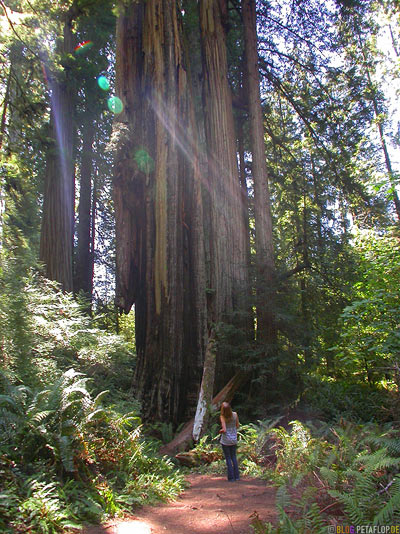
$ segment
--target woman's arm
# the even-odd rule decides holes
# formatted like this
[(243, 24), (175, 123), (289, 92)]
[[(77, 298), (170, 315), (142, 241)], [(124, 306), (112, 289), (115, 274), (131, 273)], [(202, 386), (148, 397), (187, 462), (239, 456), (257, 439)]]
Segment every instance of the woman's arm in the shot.
[(237, 413), (236, 414), (236, 428), (239, 428), (239, 419)]
[(225, 418), (222, 416), (220, 416), (220, 420), (222, 428), (221, 427), (220, 433), (226, 433), (226, 425)]

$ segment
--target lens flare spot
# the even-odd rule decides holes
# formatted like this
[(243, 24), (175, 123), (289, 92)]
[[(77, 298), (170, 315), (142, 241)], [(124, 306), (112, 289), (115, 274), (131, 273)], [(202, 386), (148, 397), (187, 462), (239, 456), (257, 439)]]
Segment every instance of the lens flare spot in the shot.
[(85, 41), (80, 43), (74, 48), (75, 54), (80, 55), (84, 54), (85, 53), (92, 48), (93, 44), (93, 42), (89, 40), (90, 41)]
[(107, 78), (103, 75), (98, 77), (97, 82), (100, 88), (105, 91), (109, 90), (110, 86), (110, 85)]
[(110, 97), (107, 102), (108, 107), (110, 111), (116, 114), (122, 113), (123, 109), (123, 104), (120, 98), (113, 96), (115, 97)]
[(136, 151), (134, 155), (134, 159), (138, 167), (141, 171), (145, 173), (149, 173), (153, 171), (154, 169), (154, 161), (153, 159), (148, 153), (145, 149), (140, 149)]

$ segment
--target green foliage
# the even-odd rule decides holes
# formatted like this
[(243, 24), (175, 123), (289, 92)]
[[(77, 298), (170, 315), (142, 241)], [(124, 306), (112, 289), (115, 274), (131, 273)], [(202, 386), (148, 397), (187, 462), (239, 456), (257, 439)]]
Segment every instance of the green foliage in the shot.
[(4, 530), (15, 528), (32, 529), (36, 532), (45, 534), (58, 532), (86, 521), (99, 521), (102, 517), (118, 515), (133, 505), (174, 497), (179, 494), (183, 486), (183, 476), (170, 461), (158, 456), (152, 443), (141, 438), (141, 422), (137, 413), (119, 413), (102, 405), (107, 392), (102, 392), (94, 398), (89, 389), (89, 378), (71, 369), (62, 374), (58, 380), (44, 389), (33, 389), (23, 384), (13, 384), (3, 374), (0, 389), (0, 470), (3, 481), (0, 486), (0, 511), (6, 511), (2, 519)]
[(96, 319), (91, 319), (80, 305), (68, 294), (64, 294), (55, 283), (45, 279), (35, 273), (31, 272), (21, 274), (15, 262), (3, 261), (0, 271), (0, 319), (0, 334), (2, 341), (1, 350), (6, 369), (17, 374), (20, 379), (35, 385), (43, 384), (57, 380), (63, 370), (73, 367), (90, 375), (96, 375), (97, 390), (110, 389), (117, 396), (119, 391), (129, 389), (131, 382), (135, 358), (132, 342), (116, 334), (109, 333), (96, 327)]
[(361, 383), (354, 379), (331, 379), (315, 376), (309, 376), (305, 381), (305, 389), (301, 396), (302, 401), (318, 413), (320, 417), (333, 422), (338, 421), (342, 418), (354, 421), (362, 421), (366, 422), (373, 421), (381, 421), (387, 418), (393, 402), (393, 397), (382, 385)]
[(27, 497), (20, 503), (20, 515), (34, 531), (45, 534), (54, 534), (69, 527), (73, 528), (79, 525), (71, 520), (71, 512), (61, 501), (56, 483), (50, 483), (46, 484), (33, 480), (28, 484)]
[(320, 463), (321, 457), (325, 455), (324, 447), (324, 443), (312, 437), (309, 429), (304, 425), (298, 421), (290, 422), (291, 432), (282, 427), (270, 431), (276, 440), (276, 447), (275, 451), (281, 477), (296, 486), (307, 473)]
[(340, 523), (348, 522), (354, 525), (375, 524), (373, 525), (394, 524), (399, 520), (400, 485), (399, 481), (400, 465), (399, 432), (389, 425), (381, 426), (372, 423), (366, 424), (356, 424), (344, 421), (339, 425), (332, 427), (321, 425), (317, 428), (294, 421), (290, 432), (282, 427), (270, 431), (274, 437), (277, 460), (274, 479), (278, 486), (276, 503), (279, 514), (279, 523), (277, 527), (262, 522), (255, 516), (253, 520), (253, 528), (256, 533), (279, 534), (289, 532), (304, 534), (311, 532), (318, 534), (325, 532), (331, 520), (325, 509), (335, 510), (335, 521)]
[[(142, 438), (138, 404), (129, 393), (135, 358), (132, 341), (128, 335), (129, 323), (123, 337), (99, 328), (100, 320), (88, 316), (83, 306), (68, 295), (61, 292), (58, 286), (8, 259), (0, 264), (0, 335), (3, 366), (0, 375), (0, 529), (7, 533), (17, 529), (47, 534), (64, 531), (85, 521), (96, 522), (105, 517), (121, 514), (135, 505), (177, 495), (183, 488), (183, 477), (170, 462), (158, 456), (154, 442)], [(110, 406), (103, 406), (106, 399)]]
[(341, 343), (337, 349), (337, 357), (342, 372), (356, 376), (370, 383), (376, 383), (385, 379), (398, 387), (397, 380), (398, 356), (400, 349), (400, 309), (399, 305), (400, 297), (400, 245), (397, 235), (377, 235), (375, 232), (359, 232), (354, 242), (359, 254), (359, 281), (355, 284), (352, 304), (346, 307), (342, 315)]
[[(84, 430), (95, 417), (99, 417), (102, 413), (99, 403), (103, 395), (99, 394), (93, 401), (87, 388), (88, 379), (79, 373), (71, 369), (66, 372), (48, 389), (40, 390), (36, 392), (24, 385), (13, 385), (3, 376), (3, 388), (4, 394), (0, 396), (0, 427), (2, 431), (1, 445), (8, 451), (9, 458), (19, 464), (31, 463), (35, 458), (48, 459), (63, 467), (66, 472), (75, 472), (74, 459), (83, 447), (82, 434)], [(15, 449), (16, 443), (20, 445)]]

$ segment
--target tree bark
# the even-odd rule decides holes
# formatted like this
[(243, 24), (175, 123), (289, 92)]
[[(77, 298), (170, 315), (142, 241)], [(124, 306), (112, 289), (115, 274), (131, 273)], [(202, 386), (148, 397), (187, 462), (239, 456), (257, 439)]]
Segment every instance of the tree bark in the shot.
[(236, 155), (236, 138), (234, 128), (231, 94), (228, 82), (225, 34), (222, 22), (223, 13), (222, 2), (207, 0), (201, 0), (200, 5), (200, 22), (202, 35), (204, 104), (208, 165), (208, 189), (210, 197), (211, 223), (211, 254), (210, 287), (214, 295), (209, 311), (209, 321), (216, 322), (239, 307), (248, 288), (248, 276), (246, 258), (246, 246), (247, 230), (244, 225), (241, 208), (242, 204)]
[(257, 46), (256, 13), (256, 7), (255, 0), (243, 0), (242, 9), (244, 28), (247, 78), (249, 123), (252, 157), (252, 174), (254, 186), (255, 247), (256, 251), (256, 297), (257, 319), (257, 339), (269, 343), (274, 343), (276, 335), (276, 328), (274, 324), (271, 301), (275, 276), (275, 268), (273, 242), (271, 208), (265, 150), (263, 117), (260, 97), (259, 62)]
[(210, 410), (212, 402), (215, 375), (216, 359), (215, 340), (213, 332), (209, 337), (205, 357), (203, 372), (196, 412), (193, 425), (193, 439), (197, 442), (205, 430), (208, 422)]
[(3, 141), (4, 134), (6, 129), (7, 115), (7, 110), (9, 101), (10, 89), (12, 74), (12, 63), (10, 63), (9, 71), (3, 103), (3, 107), (1, 116), (0, 127), (0, 150), (2, 149)]
[(117, 304), (127, 312), (135, 302), (136, 324), (137, 365), (135, 372), (135, 395), (142, 403), (143, 418), (179, 422), (195, 407), (205, 351), (205, 291), (200, 180), (194, 119), (188, 83), (188, 73), (181, 42), (181, 26), (175, 2), (171, 0), (149, 0), (129, 3), (121, 2), (117, 30), (117, 91), (124, 104), (124, 110), (115, 122), (115, 133), (120, 136), (115, 168), (114, 189), (117, 247)]
[(91, 250), (92, 241), (91, 237), (92, 225), (92, 186), (94, 129), (92, 121), (86, 120), (83, 126), (83, 132), (82, 136), (83, 140), (81, 165), (80, 180), (80, 190), (79, 199), (77, 240), (76, 261), (74, 287), (75, 292), (83, 291), (83, 292), (91, 302), (92, 296), (93, 276), (93, 272), (91, 259), (92, 255)]
[[(58, 281), (65, 291), (72, 291), (73, 287), (72, 259), (73, 255), (74, 201), (74, 166), (73, 151), (75, 130), (74, 117), (74, 91), (70, 66), (64, 65), (64, 79), (57, 79), (48, 72), (47, 77), (50, 83), (51, 107), (51, 129), (52, 143), (47, 154), (43, 211), (40, 245), (40, 260), (45, 264), (45, 273), (48, 278)], [(72, 23), (77, 14), (77, 7), (74, 3), (65, 16), (63, 36), (60, 45), (60, 54), (65, 62), (67, 55), (73, 53), (73, 42)]]
[[(247, 310), (249, 290), (249, 284), (246, 246), (248, 239), (248, 230), (245, 226), (242, 208), (242, 202), (237, 162), (236, 139), (233, 116), (231, 91), (228, 81), (228, 71), (225, 29), (227, 11), (225, 1), (200, 0), (200, 23), (202, 47), (203, 75), (203, 100), (206, 148), (208, 168), (205, 186), (207, 199), (205, 204), (209, 210), (206, 216), (208, 231), (209, 270), (208, 275), (208, 326), (222, 322), (232, 323), (234, 312)], [(215, 386), (220, 387), (225, 380), (232, 362), (223, 361), (222, 353), (217, 351)], [(240, 327), (247, 327), (246, 320), (241, 321)]]

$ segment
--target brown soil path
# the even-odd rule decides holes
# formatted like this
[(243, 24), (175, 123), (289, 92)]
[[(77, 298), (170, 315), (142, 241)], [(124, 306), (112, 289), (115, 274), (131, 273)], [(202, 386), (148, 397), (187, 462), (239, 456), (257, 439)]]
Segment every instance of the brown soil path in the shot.
[(265, 481), (244, 476), (239, 482), (228, 482), (223, 476), (192, 474), (187, 477), (190, 486), (176, 501), (154, 506), (146, 506), (137, 511), (137, 515), (123, 521), (115, 521), (99, 527), (90, 527), (83, 534), (249, 534), (254, 532), (250, 525), (251, 520), (250, 516), (256, 511), (261, 520), (274, 522), (276, 518), (275, 505), (275, 489), (267, 485)]

